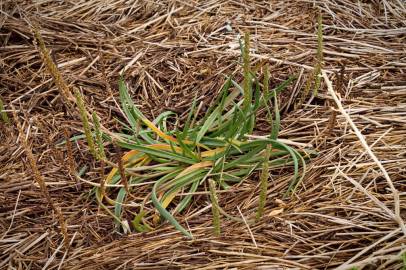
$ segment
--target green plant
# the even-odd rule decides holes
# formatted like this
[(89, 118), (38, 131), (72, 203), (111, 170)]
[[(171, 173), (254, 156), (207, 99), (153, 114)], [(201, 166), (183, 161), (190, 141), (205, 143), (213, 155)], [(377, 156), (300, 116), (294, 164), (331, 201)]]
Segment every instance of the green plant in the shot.
[[(132, 101), (122, 78), (118, 81), (122, 109), (128, 122), (124, 127), (124, 131), (115, 135), (115, 143), (122, 148), (130, 150), (122, 156), (123, 172), (115, 166), (107, 176), (104, 183), (105, 193), (101, 187), (96, 187), (95, 193), (98, 202), (114, 219), (118, 225), (128, 230), (128, 222), (121, 219), (124, 212), (133, 216), (132, 226), (138, 231), (148, 231), (160, 221), (160, 215), (185, 235), (191, 238), (191, 234), (173, 217), (184, 210), (190, 205), (194, 193), (207, 179), (213, 179), (219, 188), (228, 189), (232, 184), (239, 183), (263, 167), (266, 171), (288, 165), (293, 165), (293, 173), (287, 194), (294, 192), (304, 175), (305, 169), (304, 157), (308, 156), (306, 152), (300, 152), (277, 139), (280, 123), (280, 118), (277, 103), (277, 96), (294, 78), (290, 78), (269, 92), (267, 73), (263, 83), (264, 93), (261, 93), (261, 84), (250, 68), (249, 47), (249, 36), (246, 35), (242, 52), (244, 79), (242, 87), (230, 77), (228, 77), (216, 99), (202, 118), (196, 119), (196, 98), (191, 107), (187, 119), (182, 128), (169, 130), (168, 125), (169, 119), (175, 115), (172, 111), (162, 113), (152, 122), (145, 117)], [(271, 136), (250, 136), (255, 128), (257, 112), (263, 108), (272, 116), (269, 101), (272, 97), (274, 109)], [(135, 196), (130, 193), (143, 182), (152, 186), (147, 197), (134, 203)], [(261, 208), (265, 205), (266, 185), (262, 184), (265, 188), (261, 191)], [(128, 177), (128, 186), (119, 185), (123, 173)], [(262, 174), (262, 183), (267, 182), (267, 172)], [(139, 207), (138, 213), (132, 212), (129, 208)], [(114, 214), (106, 204), (114, 206)], [(132, 199), (133, 206), (127, 204)], [(112, 141), (108, 134), (103, 135)], [(219, 208), (220, 213), (225, 213)]]

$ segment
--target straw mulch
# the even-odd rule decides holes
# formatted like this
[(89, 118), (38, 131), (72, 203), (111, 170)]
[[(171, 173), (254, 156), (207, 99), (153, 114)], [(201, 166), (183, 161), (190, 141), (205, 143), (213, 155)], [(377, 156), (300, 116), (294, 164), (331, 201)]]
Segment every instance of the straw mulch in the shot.
[[(16, 111), (24, 133), (20, 135), (15, 125), (0, 124), (0, 269), (254, 269), (349, 269), (353, 266), (363, 269), (402, 269), (401, 253), (406, 249), (406, 239), (402, 226), (406, 213), (406, 9), (404, 1), (349, 1), (345, 0), (301, 1), (122, 1), (116, 0), (50, 1), (5, 0), (0, 3), (0, 94), (12, 123), (12, 109)], [(86, 183), (78, 183), (69, 173), (69, 164), (66, 146), (58, 144), (65, 139), (64, 130), (73, 136), (83, 132), (77, 111), (67, 111), (37, 48), (32, 29), (33, 24), (37, 26), (67, 83), (81, 89), (86, 97), (87, 106), (98, 113), (104, 126), (112, 131), (118, 128), (117, 119), (123, 119), (117, 106), (119, 73), (124, 69), (132, 97), (146, 115), (155, 116), (168, 108), (182, 114), (189, 108), (195, 93), (206, 105), (215, 97), (227, 74), (240, 74), (237, 33), (251, 32), (253, 66), (259, 70), (265, 65), (270, 65), (272, 87), (293, 74), (299, 77), (281, 96), (283, 119), (280, 137), (317, 150), (319, 155), (308, 162), (307, 176), (295, 195), (284, 200), (282, 194), (288, 185), (289, 169), (272, 173), (265, 218), (251, 226), (223, 218), (221, 238), (213, 236), (208, 194), (203, 192), (195, 196), (195, 202), (185, 214), (176, 218), (191, 230), (195, 240), (188, 240), (166, 222), (151, 233), (122, 235), (115, 231), (112, 219), (99, 208)], [(317, 41), (316, 34), (318, 9), (322, 11), (324, 27), (324, 68), (346, 113), (365, 137), (368, 145), (388, 174), (374, 161), (332, 98), (324, 80), (317, 97), (302, 99), (303, 90), (315, 64)], [(247, 216), (256, 209), (259, 190), (256, 176), (240, 185), (219, 194), (220, 205), (233, 216)], [(27, 139), (55, 205), (59, 207), (66, 221), (70, 248), (66, 252), (57, 215), (47, 202), (34, 178), (21, 141)], [(100, 182), (100, 165), (93, 160), (82, 140), (72, 146), (76, 169), (87, 167), (85, 178), (94, 182)], [(118, 160), (114, 147), (109, 147), (111, 161)], [(264, 121), (257, 132), (262, 134), (270, 128)]]

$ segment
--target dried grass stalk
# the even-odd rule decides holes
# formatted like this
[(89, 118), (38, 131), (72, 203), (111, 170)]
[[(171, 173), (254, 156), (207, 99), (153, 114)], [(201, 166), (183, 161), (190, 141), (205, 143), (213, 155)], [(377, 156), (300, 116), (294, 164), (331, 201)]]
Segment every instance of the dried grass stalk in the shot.
[(332, 83), (323, 69), (322, 74), (326, 83), (328, 91), (332, 97), (338, 108), (338, 109), (345, 118), (347, 122), (348, 122), (355, 133), (361, 144), (368, 154), (379, 168), (385, 178), (394, 198), (394, 203), (395, 213), (390, 213), (393, 218), (399, 225), (405, 235), (406, 235), (406, 227), (402, 218), (400, 215), (400, 202), (399, 191), (395, 187), (390, 177), (385, 168), (373, 152), (366, 141), (364, 136), (359, 130), (343, 107), (339, 98), (333, 89)]
[(29, 162), (35, 180), (38, 184), (40, 188), (43, 195), (49, 204), (56, 214), (61, 228), (61, 232), (64, 239), (65, 250), (69, 250), (69, 240), (66, 223), (61, 210), (53, 201), (46, 186), (45, 181), (40, 172), (37, 165), (37, 162), (31, 150), (31, 148), (28, 142), (15, 110), (16, 109), (12, 108), (13, 112), (13, 117), (14, 121), (17, 126), (21, 141), (23, 147)]

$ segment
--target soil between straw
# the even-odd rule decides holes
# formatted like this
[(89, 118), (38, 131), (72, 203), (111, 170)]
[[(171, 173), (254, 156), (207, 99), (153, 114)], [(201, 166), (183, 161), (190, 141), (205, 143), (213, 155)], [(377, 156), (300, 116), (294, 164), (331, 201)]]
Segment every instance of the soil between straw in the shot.
[[(35, 2), (5, 0), (1, 5), (0, 28), (0, 95), (8, 111), (14, 106), (27, 133), (31, 147), (54, 202), (60, 207), (67, 222), (71, 248), (65, 256), (57, 216), (52, 211), (34, 180), (15, 127), (0, 122), (0, 268), (33, 269), (111, 269), (178, 269), (221, 269), (225, 268), (250, 269), (333, 269), (345, 263), (359, 263), (359, 269), (402, 269), (400, 254), (406, 247), (406, 240), (397, 223), (385, 214), (378, 205), (340, 174), (338, 170), (358, 182), (371, 194), (393, 211), (393, 196), (381, 172), (365, 151), (343, 116), (338, 113), (331, 125), (333, 103), (323, 82), (318, 97), (295, 106), (315, 65), (317, 8), (322, 9), (324, 28), (324, 67), (342, 99), (343, 105), (387, 171), (400, 194), (401, 216), (406, 220), (406, 54), (405, 47), (406, 25), (406, 7), (402, 1), (387, 1), (362, 3), (347, 1), (292, 1), (204, 1), (188, 4), (178, 1), (145, 1), (126, 3), (121, 1)], [(119, 126), (116, 119), (123, 120), (117, 105), (119, 72), (124, 68), (133, 99), (149, 117), (171, 108), (184, 115), (196, 93), (207, 107), (224, 81), (224, 75), (241, 74), (237, 33), (250, 32), (254, 65), (259, 71), (265, 64), (270, 65), (271, 85), (276, 85), (295, 73), (299, 80), (281, 95), (282, 115), (281, 138), (313, 146), (320, 154), (308, 163), (308, 171), (302, 186), (294, 197), (280, 201), (287, 186), (290, 172), (285, 170), (274, 171), (270, 180), (265, 218), (250, 227), (251, 235), (245, 224), (222, 218), (222, 237), (215, 237), (212, 232), (209, 199), (206, 194), (197, 195), (194, 203), (184, 215), (176, 217), (193, 232), (195, 240), (188, 241), (166, 223), (153, 232), (126, 236), (114, 232), (113, 222), (89, 194), (91, 187), (70, 177), (66, 147), (57, 145), (64, 139), (64, 126), (73, 136), (82, 133), (81, 122), (76, 112), (65, 111), (57, 89), (43, 63), (33, 41), (32, 24), (36, 24), (68, 84), (81, 88), (88, 106), (99, 114), (104, 126), (115, 131)], [(219, 204), (229, 213), (239, 217), (238, 207), (244, 216), (250, 215), (257, 208), (259, 189), (257, 178), (253, 177), (228, 192), (219, 192)], [(84, 142), (71, 145), (77, 168), (88, 167), (86, 179), (100, 183), (100, 164), (93, 161)], [(261, 118), (258, 134), (265, 134), (270, 128)], [(341, 88), (338, 77), (342, 65), (346, 68)], [(109, 156), (114, 157), (114, 147), (108, 147)]]

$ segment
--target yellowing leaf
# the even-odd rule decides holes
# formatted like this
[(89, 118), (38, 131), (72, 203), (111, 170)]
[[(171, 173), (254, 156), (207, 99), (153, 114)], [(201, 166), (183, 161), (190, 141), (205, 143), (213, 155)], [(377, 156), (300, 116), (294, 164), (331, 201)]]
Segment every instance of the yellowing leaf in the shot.
[[(202, 168), (208, 167), (213, 165), (213, 161), (202, 161), (204, 162), (197, 163), (195, 164), (190, 166), (178, 174), (173, 180), (175, 180), (195, 170)], [(168, 195), (162, 203), (162, 205), (165, 209), (170, 203), (176, 196), (179, 192), (181, 190), (178, 190)]]

